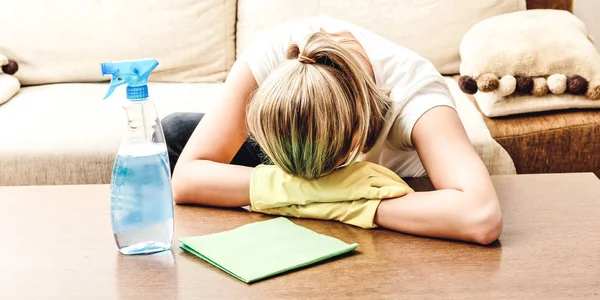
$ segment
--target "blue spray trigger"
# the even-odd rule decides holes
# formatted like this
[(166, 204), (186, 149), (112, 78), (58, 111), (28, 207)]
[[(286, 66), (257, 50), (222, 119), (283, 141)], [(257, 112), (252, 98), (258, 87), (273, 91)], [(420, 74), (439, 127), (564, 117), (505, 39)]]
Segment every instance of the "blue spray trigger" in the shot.
[(143, 59), (141, 60), (136, 60), (113, 62), (109, 62), (101, 63), (102, 76), (109, 74), (112, 75), (111, 81), (107, 93), (104, 98), (105, 99), (111, 95), (117, 87), (124, 84), (128, 85), (127, 99), (141, 99), (147, 97), (147, 84), (148, 78), (151, 73), (159, 64), (155, 59)]

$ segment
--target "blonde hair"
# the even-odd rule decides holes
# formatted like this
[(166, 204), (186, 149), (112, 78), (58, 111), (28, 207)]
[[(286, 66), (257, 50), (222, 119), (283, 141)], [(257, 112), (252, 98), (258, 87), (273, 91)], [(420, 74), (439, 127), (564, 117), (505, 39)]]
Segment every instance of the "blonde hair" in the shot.
[(289, 174), (307, 179), (314, 179), (328, 174), (339, 166), (340, 161), (354, 161), (361, 152), (366, 152), (373, 146), (382, 127), (390, 104), (389, 99), (376, 85), (367, 72), (356, 59), (355, 55), (321, 32), (312, 35), (302, 50), (295, 44), (290, 46), (286, 57), (290, 60), (274, 71), (252, 95), (247, 108), (247, 125), (250, 135), (261, 147), (270, 160), (276, 165)]

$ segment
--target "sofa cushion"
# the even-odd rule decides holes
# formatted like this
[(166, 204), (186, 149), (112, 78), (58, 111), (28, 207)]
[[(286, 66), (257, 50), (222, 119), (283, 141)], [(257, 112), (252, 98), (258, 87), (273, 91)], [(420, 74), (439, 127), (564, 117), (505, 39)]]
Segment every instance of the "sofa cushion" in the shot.
[(19, 63), (20, 69), (17, 75), (23, 85), (63, 82), (87, 82), (107, 80), (101, 76), (100, 63), (106, 61), (127, 60), (151, 57), (157, 59), (160, 63), (151, 80), (186, 82), (211, 82), (223, 80), (235, 57), (235, 34), (236, 0), (184, 0), (172, 1), (152, 0), (96, 1), (64, 0), (59, 2), (36, 0), (20, 0), (16, 1), (3, 1), (0, 10), (0, 52)]
[(502, 116), (515, 114), (576, 108), (600, 108), (600, 72), (600, 55), (589, 37), (584, 22), (568, 11), (548, 9), (536, 9), (509, 13), (486, 19), (473, 26), (465, 35), (460, 46), (461, 61), (460, 71), (463, 76), (460, 80), (462, 90), (466, 93), (473, 94), (482, 112), (489, 117)]
[(504, 147), (513, 159), (518, 173), (555, 173), (578, 172), (593, 172), (600, 177), (600, 113), (596, 110), (565, 110), (563, 111), (552, 111), (535, 113), (524, 115), (495, 118), (484, 118), (491, 133), (495, 140)]
[[(600, 113), (596, 110), (575, 109), (571, 110), (549, 111), (490, 118), (485, 116), (473, 95), (468, 95), (469, 101), (474, 104), (480, 112), (487, 128), (493, 138), (510, 156), (518, 174), (542, 173), (593, 172), (600, 177)], [(458, 75), (453, 78), (458, 81)]]
[(507, 75), (536, 76), (549, 76), (556, 73), (568, 76), (580, 75), (589, 80), (600, 79), (600, 55), (595, 48), (583, 21), (568, 11), (547, 9), (537, 9), (503, 14), (492, 17), (479, 22), (468, 30), (461, 41), (460, 47), (461, 61), (460, 70), (461, 74), (477, 77), (489, 72), (499, 77)]
[[(113, 162), (124, 131), (127, 125), (126, 115), (118, 100), (117, 94), (124, 94), (124, 89), (115, 92), (115, 97), (107, 100), (102, 100), (108, 86), (104, 84), (53, 84), (22, 88), (14, 98), (0, 107), (0, 181), (0, 185), (89, 184), (109, 182)], [(212, 109), (222, 88), (222, 84), (153, 83), (150, 87), (150, 97), (154, 99), (161, 118), (173, 112), (187, 111), (194, 112), (206, 112)]]
[(399, 0), (368, 1), (360, 0), (301, 0), (285, 1), (259, 0), (238, 0), (237, 45), (238, 56), (264, 30), (278, 23), (291, 19), (308, 17), (323, 13), (339, 19), (344, 19), (370, 30), (414, 51), (428, 59), (444, 74), (458, 74), (460, 61), (459, 52), (460, 40), (472, 25), (486, 18), (496, 15), (525, 9), (526, 0), (429, 0), (425, 1)]

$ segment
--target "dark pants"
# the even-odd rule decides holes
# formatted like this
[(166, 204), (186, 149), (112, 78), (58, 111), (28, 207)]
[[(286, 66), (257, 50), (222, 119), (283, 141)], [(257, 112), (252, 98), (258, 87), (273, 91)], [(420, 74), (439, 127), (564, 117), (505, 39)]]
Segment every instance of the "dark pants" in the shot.
[[(203, 113), (174, 113), (167, 116), (161, 121), (167, 146), (171, 170), (172, 173), (182, 151), (196, 127), (202, 119), (204, 115)], [(255, 143), (247, 139), (229, 164), (254, 167), (266, 161), (260, 147)]]

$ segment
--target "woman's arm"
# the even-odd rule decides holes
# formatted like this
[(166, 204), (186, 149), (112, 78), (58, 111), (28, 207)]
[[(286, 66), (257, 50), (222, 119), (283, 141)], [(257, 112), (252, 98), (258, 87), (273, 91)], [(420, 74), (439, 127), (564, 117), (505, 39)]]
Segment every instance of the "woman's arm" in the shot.
[(429, 192), (420, 192), (410, 193), (404, 197), (382, 201), (375, 216), (375, 223), (381, 227), (416, 235), (460, 240), (484, 244), (488, 244), (496, 240), (502, 232), (502, 220), (499, 202), (488, 171), (473, 147), (455, 110), (446, 106), (437, 106), (424, 113), (414, 126), (412, 133), (412, 141), (425, 168), (436, 190)]
[(179, 158), (172, 177), (174, 200), (177, 204), (198, 204), (214, 206), (231, 207), (249, 205), (249, 186), (250, 178), (253, 168), (229, 164), (241, 146), (247, 138), (247, 133), (245, 129), (245, 113), (246, 103), (251, 92), (258, 86), (246, 62), (239, 59), (232, 68), (225, 82), (224, 92), (221, 99), (213, 99), (219, 103), (215, 109), (204, 117), (190, 138)]

